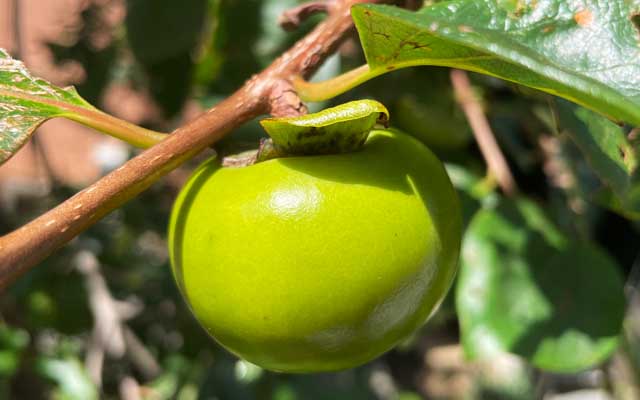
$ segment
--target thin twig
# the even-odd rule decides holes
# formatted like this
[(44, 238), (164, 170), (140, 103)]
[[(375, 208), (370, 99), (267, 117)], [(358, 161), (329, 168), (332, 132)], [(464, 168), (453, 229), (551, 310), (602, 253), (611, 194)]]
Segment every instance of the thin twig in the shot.
[(233, 129), (262, 114), (271, 112), (270, 105), (275, 104), (283, 108), (282, 100), (288, 101), (292, 109), (297, 109), (300, 100), (289, 96), (282, 98), (282, 92), (275, 91), (275, 97), (280, 96), (280, 102), (274, 99), (274, 86), (283, 81), (290, 81), (297, 76), (308, 78), (328, 56), (335, 52), (353, 26), (350, 14), (351, 7), (358, 3), (373, 3), (377, 0), (339, 0), (331, 7), (329, 17), (261, 73), (253, 77), (238, 91), (197, 119), (178, 129), (163, 141), (137, 156), (65, 202), (17, 230), (0, 238), (0, 289), (4, 288), (54, 251), (72, 239), (105, 215), (134, 197), (170, 171), (217, 141)]
[(100, 264), (95, 255), (89, 251), (83, 250), (78, 253), (75, 258), (75, 264), (80, 273), (84, 275), (89, 297), (89, 302), (94, 318), (94, 327), (88, 350), (86, 355), (85, 364), (93, 382), (100, 388), (102, 381), (102, 370), (105, 354), (120, 359), (128, 349), (125, 338), (126, 320), (130, 319), (140, 312), (141, 306), (135, 303), (118, 301), (114, 298), (109, 290), (104, 277), (100, 271)]
[(160, 374), (162, 370), (160, 365), (156, 359), (141, 340), (132, 329), (125, 325), (123, 328), (124, 337), (127, 350), (126, 356), (136, 368), (143, 378), (147, 381), (154, 379)]
[(327, 0), (321, 0), (317, 1), (312, 1), (300, 5), (284, 12), (278, 19), (278, 23), (285, 31), (292, 31), (298, 28), (302, 22), (303, 22), (313, 15), (319, 13), (328, 11), (328, 5)]
[(517, 193), (517, 185), (512, 175), (507, 162), (495, 138), (494, 134), (478, 100), (473, 92), (470, 81), (466, 72), (461, 70), (451, 70), (451, 81), (458, 101), (463, 110), (472, 129), (473, 134), (486, 161), (490, 173), (496, 180), (500, 187), (506, 195), (511, 196)]

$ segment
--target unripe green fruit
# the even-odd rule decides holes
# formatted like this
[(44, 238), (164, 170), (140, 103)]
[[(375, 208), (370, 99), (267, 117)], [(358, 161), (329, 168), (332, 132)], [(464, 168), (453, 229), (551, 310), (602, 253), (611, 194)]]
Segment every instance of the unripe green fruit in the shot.
[(403, 96), (397, 101), (394, 116), (399, 127), (412, 135), (435, 151), (451, 151), (463, 148), (468, 145), (472, 138), (471, 132), (465, 118), (460, 118), (445, 105), (435, 102), (428, 103), (419, 101), (414, 96)]
[(361, 151), (332, 155), (279, 158), (244, 167), (224, 168), (214, 159), (203, 164), (186, 184), (175, 204), (170, 224), (169, 241), (173, 272), (181, 291), (199, 322), (221, 345), (244, 359), (271, 370), (293, 372), (311, 372), (344, 369), (364, 363), (387, 351), (423, 324), (442, 300), (451, 284), (457, 267), (461, 232), (461, 216), (456, 194), (442, 165), (424, 145), (405, 134), (388, 131), (373, 131)]

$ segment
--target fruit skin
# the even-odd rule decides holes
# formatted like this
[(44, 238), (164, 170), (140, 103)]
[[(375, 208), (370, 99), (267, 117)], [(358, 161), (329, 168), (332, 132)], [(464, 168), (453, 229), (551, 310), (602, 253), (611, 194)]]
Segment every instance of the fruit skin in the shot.
[(399, 127), (407, 132), (435, 151), (449, 152), (461, 149), (470, 143), (472, 136), (470, 129), (465, 119), (452, 112), (451, 107), (454, 103), (449, 104), (443, 100), (430, 100), (429, 102), (421, 101), (410, 95), (405, 95), (398, 100), (394, 111), (395, 119)]
[(226, 349), (251, 362), (274, 371), (313, 372), (344, 369), (364, 363), (385, 352), (422, 325), (444, 298), (457, 269), (461, 232), (461, 215), (456, 194), (441, 163), (426, 147), (408, 135), (389, 131), (372, 131), (362, 151), (344, 154), (282, 158), (237, 168), (222, 168), (214, 158), (200, 166), (182, 190), (174, 206), (169, 231), (170, 253), (174, 275), (181, 291), (201, 325)]

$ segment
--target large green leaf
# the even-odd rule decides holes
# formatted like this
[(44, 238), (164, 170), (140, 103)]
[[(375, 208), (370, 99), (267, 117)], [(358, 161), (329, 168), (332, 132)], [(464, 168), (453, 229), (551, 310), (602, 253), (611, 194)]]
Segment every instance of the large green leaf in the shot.
[(380, 5), (362, 5), (354, 7), (352, 12), (370, 69), (362, 80), (399, 68), (418, 65), (437, 65), (461, 68), (501, 78), (563, 97), (606, 115), (610, 118), (640, 125), (640, 40), (638, 31), (632, 21), (632, 16), (640, 12), (640, 0), (578, 0), (574, 1), (554, 0), (452, 0), (439, 2), (415, 13), (395, 7)]
[(628, 139), (625, 129), (595, 113), (583, 108), (561, 100), (558, 104), (558, 112), (560, 127), (570, 136), (580, 149), (595, 172), (610, 190), (601, 192), (608, 204), (621, 213), (629, 217), (640, 217), (640, 171), (639, 167), (640, 155)]
[(530, 201), (519, 200), (514, 202), (503, 202), (497, 208), (481, 210), (471, 222), (464, 239), (462, 261), (456, 292), (456, 303), (461, 326), (462, 341), (466, 354), (473, 359), (488, 358), (505, 351), (523, 356), (539, 368), (561, 372), (574, 372), (590, 367), (605, 360), (617, 347), (625, 306), (623, 283), (618, 266), (609, 256), (592, 243), (572, 241), (559, 232), (538, 207)]
[(64, 116), (82, 109), (95, 110), (92, 106), (81, 98), (74, 88), (59, 88), (44, 80), (32, 76), (22, 63), (11, 58), (9, 54), (0, 48), (0, 165), (8, 159), (27, 142), (30, 136), (38, 126), (48, 119), (59, 116)]

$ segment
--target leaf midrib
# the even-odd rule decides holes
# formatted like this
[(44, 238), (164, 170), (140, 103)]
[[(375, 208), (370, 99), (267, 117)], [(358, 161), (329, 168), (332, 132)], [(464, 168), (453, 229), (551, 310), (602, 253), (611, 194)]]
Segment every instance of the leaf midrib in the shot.
[[(97, 110), (85, 108), (62, 101), (36, 96), (24, 93), (17, 93), (17, 92), (4, 89), (0, 89), (0, 97), (6, 96), (30, 101), (45, 104), (64, 111), (67, 111), (73, 114), (89, 116), (94, 116), (102, 113)], [(59, 115), (65, 115), (63, 113)]]

